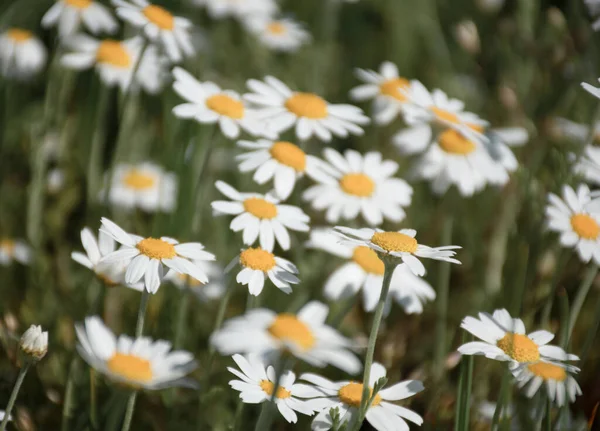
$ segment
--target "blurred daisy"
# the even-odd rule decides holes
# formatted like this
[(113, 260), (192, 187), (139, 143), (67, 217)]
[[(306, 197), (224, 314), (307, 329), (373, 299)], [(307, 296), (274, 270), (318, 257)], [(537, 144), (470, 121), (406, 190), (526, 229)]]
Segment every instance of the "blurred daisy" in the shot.
[[(320, 249), (348, 261), (333, 272), (324, 283), (324, 295), (328, 300), (335, 301), (357, 294), (362, 288), (363, 298), (363, 304), (365, 311), (372, 312), (375, 308), (380, 297), (383, 283), (384, 264), (372, 249), (364, 245), (355, 246), (338, 242), (339, 238), (330, 228), (312, 228), (310, 234), (310, 240), (306, 243), (307, 247)], [(400, 264), (395, 268), (392, 276), (388, 298), (385, 307), (386, 314), (390, 312), (392, 298), (404, 309), (407, 314), (422, 313), (425, 302), (434, 300), (436, 295), (429, 283), (413, 274), (406, 264)]]
[(265, 365), (259, 357), (252, 355), (247, 358), (236, 353), (232, 358), (240, 368), (226, 367), (229, 371), (241, 380), (229, 380), (229, 385), (235, 390), (240, 392), (240, 398), (244, 403), (259, 404), (273, 399), (281, 415), (290, 423), (297, 423), (297, 412), (307, 415), (313, 415), (313, 410), (307, 402), (297, 397), (312, 397), (320, 395), (319, 391), (307, 385), (295, 382), (296, 376), (291, 370), (287, 370), (282, 373), (275, 397), (273, 395), (277, 380), (277, 376), (273, 366), (268, 366), (265, 370)]
[[(333, 421), (330, 415), (330, 409), (337, 409), (342, 424), (350, 422), (352, 424), (357, 422), (363, 393), (363, 382), (347, 381), (334, 382), (315, 374), (307, 373), (300, 376), (301, 380), (312, 383), (324, 396), (311, 400), (311, 406), (320, 411), (312, 422), (312, 430), (321, 431), (332, 429)], [(409, 430), (406, 420), (420, 425), (424, 422), (421, 416), (410, 409), (391, 403), (397, 401), (407, 399), (422, 391), (424, 387), (421, 381), (415, 380), (407, 380), (393, 385), (385, 389), (381, 389), (375, 396), (371, 404), (367, 409), (365, 418), (376, 431)], [(372, 363), (369, 385), (371, 392), (378, 380), (386, 377), (387, 371), (380, 363)]]
[(163, 340), (153, 341), (148, 337), (141, 337), (134, 339), (125, 335), (116, 336), (107, 328), (99, 317), (93, 316), (85, 318), (85, 323), (75, 325), (78, 341), (77, 350), (89, 366), (116, 382), (131, 387), (152, 390), (178, 386), (190, 386), (190, 381), (184, 377), (196, 368), (197, 364), (192, 354), (183, 350), (171, 351), (171, 343)]
[(52, 194), (56, 194), (62, 190), (65, 184), (65, 174), (63, 170), (59, 168), (55, 168), (48, 171), (46, 178), (46, 184), (48, 192)]
[(205, 6), (211, 18), (220, 19), (228, 17), (235, 17), (241, 19), (245, 19), (258, 16), (273, 16), (279, 9), (275, 0), (193, 0), (194, 4)]
[(211, 344), (223, 355), (231, 355), (235, 353), (250, 354), (256, 354), (266, 359), (273, 360), (283, 351), (289, 352), (298, 358), (314, 366), (323, 367), (329, 364), (351, 374), (357, 374), (361, 368), (361, 364), (357, 357), (348, 350), (353, 347), (352, 341), (344, 337), (335, 329), (325, 324), (328, 311), (328, 306), (317, 301), (311, 301), (302, 307), (297, 314), (285, 313), (278, 314), (269, 309), (264, 308), (248, 310), (245, 315), (227, 320), (222, 328), (213, 333), (210, 340)]
[(380, 225), (385, 219), (395, 222), (399, 222), (405, 218), (406, 214), (403, 208), (410, 205), (413, 189), (408, 183), (401, 179), (392, 177), (398, 171), (398, 164), (390, 160), (383, 160), (380, 152), (370, 152), (363, 155), (353, 150), (347, 150), (343, 155), (330, 148), (326, 148), (323, 152), (325, 158), (330, 164), (328, 171), (331, 175), (322, 175), (316, 179), (319, 184), (311, 187), (304, 192), (303, 199), (310, 202), (314, 210), (326, 210), (326, 220), (330, 223), (336, 223), (339, 219), (354, 220), (360, 212), (369, 225)]
[(255, 111), (245, 106), (238, 93), (231, 90), (221, 90), (219, 86), (209, 81), (200, 82), (182, 68), (176, 67), (173, 71), (174, 81), (173, 88), (180, 96), (189, 102), (173, 107), (173, 112), (177, 117), (187, 119), (194, 119), (200, 123), (205, 124), (218, 123), (223, 134), (229, 138), (236, 139), (240, 133), (240, 128), (253, 135), (270, 134), (266, 131), (264, 122), (258, 120)]
[(161, 89), (164, 77), (164, 63), (158, 54), (156, 46), (150, 46), (143, 50), (143, 40), (140, 36), (122, 41), (109, 39), (99, 40), (83, 35), (77, 35), (67, 40), (67, 45), (73, 52), (62, 56), (61, 63), (64, 67), (77, 70), (83, 70), (95, 67), (102, 81), (109, 86), (118, 85), (123, 92), (131, 87), (134, 91), (140, 87), (152, 94), (157, 93)]
[(211, 203), (215, 215), (236, 215), (229, 226), (234, 232), (243, 231), (243, 243), (250, 246), (259, 239), (260, 247), (267, 251), (272, 252), (275, 244), (275, 239), (283, 250), (288, 250), (290, 246), (290, 238), (287, 229), (305, 232), (309, 230), (309, 218), (299, 207), (280, 204), (278, 200), (270, 195), (262, 195), (254, 193), (241, 193), (222, 181), (218, 181), (214, 184), (220, 192), (233, 201), (215, 201)]
[(541, 386), (545, 383), (548, 397), (560, 407), (567, 402), (573, 403), (577, 395), (581, 395), (582, 391), (572, 374), (578, 372), (578, 368), (570, 365), (539, 362), (535, 362), (518, 367), (512, 370), (513, 375), (517, 381), (520, 388), (526, 387), (526, 396), (531, 398), (537, 393)]
[(221, 298), (225, 292), (226, 286), (223, 274), (223, 269), (218, 263), (202, 260), (193, 260), (192, 263), (200, 268), (206, 274), (209, 281), (204, 283), (186, 274), (178, 273), (170, 270), (165, 277), (165, 280), (171, 281), (174, 285), (181, 289), (190, 289), (193, 294), (202, 302), (207, 302)]
[(69, 36), (73, 34), (79, 30), (81, 23), (93, 34), (104, 32), (112, 34), (118, 30), (118, 23), (107, 7), (93, 0), (57, 0), (52, 6), (44, 15), (41, 22), (43, 27), (50, 28), (58, 25), (58, 31), (61, 38)]
[(469, 316), (465, 317), (460, 326), (483, 341), (469, 342), (460, 346), (457, 350), (464, 355), (483, 355), (490, 359), (501, 361), (508, 361), (513, 364), (511, 368), (520, 363), (529, 363), (541, 361), (551, 362), (580, 359), (575, 355), (568, 354), (560, 347), (548, 344), (555, 336), (546, 330), (540, 330), (527, 334), (522, 320), (518, 318), (512, 318), (506, 309), (498, 309), (491, 315), (487, 313), (479, 313), (479, 319)]
[(583, 177), (586, 181), (595, 185), (600, 185), (600, 147), (590, 146), (586, 146), (582, 154), (573, 166), (573, 172)]
[(276, 133), (283, 133), (295, 125), (296, 136), (303, 142), (315, 134), (320, 140), (330, 142), (333, 134), (338, 137), (346, 137), (350, 134), (360, 135), (364, 133), (360, 125), (369, 124), (369, 118), (364, 115), (362, 110), (352, 105), (344, 104), (330, 104), (318, 95), (312, 93), (294, 92), (281, 81), (271, 76), (266, 76), (263, 81), (251, 79), (247, 83), (248, 87), (253, 93), (244, 94), (244, 99), (260, 107), (258, 116), (267, 121)]
[(236, 160), (240, 161), (239, 168), (241, 172), (255, 171), (253, 178), (258, 184), (264, 184), (272, 179), (275, 191), (278, 197), (283, 200), (287, 199), (293, 191), (297, 179), (305, 174), (312, 178), (322, 178), (323, 162), (318, 158), (305, 153), (300, 147), (290, 142), (282, 141), (275, 142), (266, 140), (258, 140), (257, 142), (245, 141), (240, 141), (236, 144), (241, 148), (251, 150), (236, 157)]
[(311, 41), (311, 35), (305, 30), (303, 25), (290, 18), (282, 18), (274, 19), (268, 16), (258, 16), (247, 20), (247, 25), (248, 28), (258, 39), (263, 45), (272, 50), (287, 52), (295, 52), (303, 46)]
[(379, 72), (363, 69), (356, 69), (356, 77), (365, 83), (350, 90), (350, 97), (354, 100), (358, 101), (373, 100), (373, 114), (375, 122), (383, 125), (388, 124), (395, 119), (398, 115), (402, 113), (402, 108), (407, 99), (405, 92), (410, 85), (410, 81), (400, 76), (397, 66), (391, 62), (385, 61), (380, 67)]
[(569, 186), (564, 185), (562, 199), (551, 192), (548, 196), (548, 204), (546, 208), (546, 215), (548, 223), (548, 228), (552, 231), (560, 233), (560, 242), (563, 247), (570, 248), (575, 248), (582, 262), (588, 262), (593, 259), (596, 263), (600, 264), (600, 212), (591, 212), (588, 206), (592, 198), (588, 187), (582, 184), (575, 190)]
[[(159, 211), (172, 212), (176, 205), (178, 184), (176, 175), (171, 172), (167, 172), (159, 165), (148, 162), (144, 162), (133, 165), (127, 164), (118, 164), (115, 168), (109, 185), (108, 195), (108, 200), (112, 205), (129, 210), (137, 208), (150, 212)], [(101, 198), (105, 196), (107, 190), (103, 189), (100, 193)]]
[[(569, 139), (584, 143), (588, 137), (590, 130), (590, 126), (586, 124), (577, 123), (568, 119), (559, 117), (554, 117), (551, 122), (551, 130), (557, 137)], [(595, 122), (593, 129), (594, 134), (593, 138), (596, 143), (600, 140), (600, 122)]]
[(0, 265), (6, 266), (15, 261), (24, 265), (29, 264), (31, 260), (31, 248), (22, 240), (5, 237), (0, 237)]
[(153, 42), (157, 42), (161, 44), (167, 56), (174, 62), (179, 62), (185, 57), (192, 56), (195, 52), (189, 32), (192, 27), (191, 21), (186, 18), (173, 16), (169, 11), (160, 6), (152, 4), (144, 0), (132, 0), (132, 3), (122, 0), (111, 0), (116, 7), (116, 13), (122, 19), (135, 27), (142, 28), (147, 38)]
[(390, 255), (401, 259), (416, 276), (423, 276), (425, 273), (425, 269), (419, 258), (427, 258), (459, 264), (461, 263), (453, 257), (456, 254), (455, 249), (460, 249), (460, 246), (453, 246), (431, 247), (419, 244), (415, 238), (417, 232), (413, 229), (403, 229), (398, 232), (388, 232), (377, 229), (364, 228), (362, 229), (354, 229), (346, 227), (336, 227), (334, 228), (344, 241), (356, 246), (365, 246), (371, 248), (380, 255), (386, 256)]
[(285, 293), (290, 294), (292, 291), (290, 284), (298, 284), (300, 281), (296, 275), (298, 271), (297, 267), (291, 262), (285, 259), (276, 256), (272, 253), (260, 248), (249, 248), (242, 251), (228, 266), (226, 272), (230, 271), (235, 264), (239, 264), (243, 269), (236, 275), (236, 281), (243, 285), (247, 285), (249, 290), (249, 294), (257, 296), (262, 292), (266, 278), (270, 279), (275, 286)]
[(100, 264), (110, 264), (130, 259), (125, 275), (125, 282), (130, 284), (138, 282), (143, 278), (146, 290), (151, 293), (156, 293), (164, 276), (164, 266), (178, 273), (189, 275), (203, 283), (207, 283), (208, 279), (205, 273), (199, 266), (194, 264), (193, 261), (202, 260), (215, 260), (214, 255), (205, 251), (203, 245), (199, 243), (178, 243), (175, 239), (166, 237), (156, 238), (149, 237), (145, 239), (136, 235), (129, 234), (107, 218), (102, 218), (102, 225), (101, 232), (106, 233), (123, 246), (119, 249), (101, 258)]
[(3, 76), (7, 77), (28, 79), (42, 70), (46, 64), (47, 54), (47, 50), (41, 41), (31, 32), (27, 30), (18, 28), (11, 28), (0, 34), (0, 70)]

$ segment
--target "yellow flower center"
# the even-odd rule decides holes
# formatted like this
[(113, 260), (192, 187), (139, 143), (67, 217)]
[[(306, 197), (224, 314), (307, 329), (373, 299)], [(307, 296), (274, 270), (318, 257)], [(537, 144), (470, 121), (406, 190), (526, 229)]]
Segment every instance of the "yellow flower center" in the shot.
[(145, 190), (153, 188), (156, 184), (156, 178), (153, 176), (142, 172), (136, 169), (131, 169), (123, 178), (122, 182), (126, 187), (131, 188), (138, 190)]
[(142, 12), (147, 19), (158, 27), (163, 30), (172, 30), (174, 27), (174, 19), (173, 15), (163, 8), (159, 6), (153, 5), (149, 5), (142, 10)]
[(434, 114), (439, 121), (452, 123), (457, 124), (455, 123), (460, 123), (460, 120), (457, 115), (453, 113), (446, 110), (444, 110), (434, 106), (429, 109), (434, 113)]
[[(339, 389), (338, 396), (343, 403), (350, 406), (356, 407), (360, 407), (363, 393), (363, 383), (351, 382)], [(371, 406), (372, 407), (379, 405), (382, 399), (379, 394), (376, 394)], [(370, 397), (372, 394), (373, 390), (374, 389), (370, 388)]]
[(574, 231), (582, 238), (592, 240), (597, 239), (600, 233), (600, 227), (594, 218), (586, 214), (575, 214), (570, 218), (571, 225)]
[(114, 40), (107, 39), (102, 41), (98, 47), (96, 54), (96, 59), (98, 63), (104, 63), (115, 67), (124, 68), (129, 68), (132, 63), (132, 58), (122, 43)]
[(259, 270), (265, 272), (269, 271), (276, 266), (275, 255), (265, 250), (258, 248), (249, 248), (241, 252), (240, 257), (240, 263), (245, 267), (255, 270)]
[(364, 174), (346, 174), (340, 179), (339, 183), (342, 190), (348, 194), (349, 194), (361, 197), (368, 197), (372, 195), (375, 189), (375, 182), (368, 176)]
[[(274, 389), (275, 384), (270, 381), (266, 380), (261, 380), (260, 383), (261, 388), (267, 395), (272, 396)], [(278, 387), (276, 398), (281, 399), (291, 398), (291, 392), (282, 387)]]
[(529, 365), (528, 366), (529, 371), (533, 373), (533, 374), (546, 380), (550, 380), (563, 381), (567, 379), (567, 374), (564, 368), (550, 363), (537, 362)]
[(291, 112), (295, 114), (299, 117), (305, 117), (311, 119), (322, 119), (327, 117), (328, 113), (327, 104), (323, 98), (311, 93), (296, 93), (285, 101), (285, 107)]
[(274, 143), (270, 149), (270, 153), (272, 157), (282, 164), (291, 167), (298, 172), (304, 172), (306, 165), (306, 153), (296, 145), (289, 142), (280, 141)]
[(278, 21), (273, 21), (266, 28), (267, 32), (276, 35), (281, 35), (285, 33), (286, 33), (286, 28), (284, 24)]
[(265, 200), (265, 199), (252, 197), (254, 198), (247, 198), (243, 203), (245, 211), (253, 215), (258, 218), (263, 219), (272, 219), (276, 217), (278, 213), (276, 205)]
[(16, 244), (14, 240), (8, 239), (4, 239), (0, 240), (0, 249), (9, 256), (13, 257)]
[(378, 257), (375, 251), (370, 248), (366, 246), (359, 246), (354, 249), (353, 253), (352, 260), (360, 266), (365, 272), (370, 273), (377, 275), (384, 275), (384, 264)]
[(453, 154), (466, 155), (472, 153), (476, 148), (475, 143), (465, 137), (457, 131), (452, 129), (448, 129), (441, 133), (438, 139), (439, 146), (446, 152)]
[(79, 9), (85, 9), (89, 7), (92, 3), (92, 0), (65, 0), (65, 3), (69, 6)]
[(297, 347), (304, 351), (311, 349), (315, 343), (315, 338), (309, 327), (301, 321), (297, 319), (295, 315), (286, 313), (283, 313), (276, 316), (276, 318), (268, 329), (268, 332), (274, 337), (282, 341), (295, 343)]
[(129, 381), (137, 383), (145, 383), (152, 380), (153, 375), (150, 362), (146, 360), (133, 355), (119, 353), (115, 353), (107, 362), (107, 367), (109, 371)]
[(182, 283), (186, 284), (190, 287), (199, 287), (204, 285), (205, 284), (195, 278), (188, 275), (189, 274), (183, 274), (179, 273), (178, 272), (177, 277)]
[(242, 119), (244, 116), (244, 106), (242, 102), (231, 97), (225, 94), (217, 94), (210, 97), (206, 100), (206, 106), (213, 111), (214, 111), (221, 115), (229, 117), (235, 119)]
[(140, 241), (136, 246), (140, 253), (152, 259), (170, 259), (176, 256), (175, 246), (161, 239), (153, 238), (149, 237)]
[(418, 246), (416, 239), (407, 235), (397, 232), (377, 232), (371, 237), (371, 242), (389, 252), (400, 252), (415, 253)]
[(539, 360), (540, 356), (538, 347), (530, 338), (525, 335), (511, 333), (507, 333), (503, 338), (497, 341), (497, 346), (513, 359), (518, 362), (533, 362)]
[(7, 31), (7, 34), (10, 39), (17, 43), (21, 43), (29, 40), (33, 38), (33, 33), (27, 30), (16, 28), (12, 28)]
[(403, 78), (395, 78), (386, 81), (380, 84), (380, 90), (381, 94), (394, 98), (401, 102), (406, 101), (406, 96), (401, 90), (409, 88), (409, 81)]

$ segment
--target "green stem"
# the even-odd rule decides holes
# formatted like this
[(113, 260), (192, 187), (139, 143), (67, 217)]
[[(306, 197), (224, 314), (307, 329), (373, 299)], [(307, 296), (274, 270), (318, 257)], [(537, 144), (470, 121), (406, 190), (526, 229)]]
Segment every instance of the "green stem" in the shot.
[(233, 422), (231, 429), (233, 431), (239, 431), (240, 425), (241, 427), (241, 422), (240, 420), (243, 415), (244, 403), (240, 400), (238, 400)]
[(497, 402), (492, 421), (491, 431), (497, 431), (501, 415), (503, 411), (508, 389), (509, 389), (509, 384), (510, 372), (508, 368), (506, 368), (503, 375), (501, 385)]
[(73, 405), (74, 385), (75, 387), (74, 378), (75, 370), (77, 359), (75, 356), (71, 361), (65, 389), (64, 401), (63, 406), (62, 416), (61, 431), (68, 431), (73, 409)]
[(90, 367), (90, 420), (93, 431), (99, 430), (98, 424), (97, 405), (97, 394), (96, 379), (96, 375), (94, 369)]
[(542, 327), (549, 327), (550, 316), (553, 304), (555, 287), (558, 283), (563, 272), (569, 260), (570, 253), (565, 250), (561, 250), (559, 253), (558, 263), (557, 263), (555, 271), (553, 275), (550, 287), (550, 293), (548, 297), (547, 301), (543, 308), (541, 320)]
[[(462, 356), (461, 364), (459, 384), (457, 392), (457, 410), (455, 418), (455, 430), (459, 431), (463, 430), (468, 431), (469, 427), (470, 405), (471, 388), (472, 384), (473, 368), (474, 359), (473, 355)], [(473, 338), (465, 333), (463, 336), (463, 344), (469, 341)]]
[(88, 198), (94, 203), (97, 199), (97, 193), (101, 179), (102, 161), (104, 149), (106, 133), (106, 119), (109, 97), (111, 89), (105, 85), (101, 85), (99, 92), (98, 102), (96, 106), (96, 116), (95, 129), (92, 138), (90, 152), (88, 162), (88, 173), (87, 177), (88, 183), (87, 192)]
[(598, 296), (596, 303), (594, 316), (595, 315), (594, 321), (588, 332), (586, 339), (581, 352), (581, 367), (583, 367), (591, 348), (594, 344), (595, 339), (600, 325), (600, 296)]
[(568, 332), (568, 338), (570, 338), (579, 314), (599, 269), (598, 265), (594, 264), (588, 268), (585, 274), (585, 276), (579, 288), (575, 298), (571, 309), (571, 313), (569, 321)]
[(9, 399), (7, 406), (5, 410), (5, 415), (3, 420), (0, 426), (0, 431), (4, 431), (9, 420), (10, 414), (13, 408), (19, 391), (29, 368), (31, 364), (27, 363), (20, 369), (19, 374), (16, 381)]
[(560, 339), (559, 337), (560, 346), (564, 349), (566, 349), (569, 341), (569, 303), (567, 293), (564, 288), (560, 288), (557, 293), (559, 298), (560, 318)]
[(552, 431), (552, 419), (551, 415), (552, 407), (552, 402), (550, 398), (548, 396), (547, 403), (547, 408), (545, 420), (545, 431)]
[(189, 308), (191, 301), (191, 291), (187, 284), (180, 296), (180, 299), (178, 309), (176, 327), (174, 337), (174, 348), (178, 349), (182, 347), (186, 324), (189, 312)]
[(128, 400), (127, 405), (124, 422), (123, 421), (122, 431), (129, 431), (131, 424), (137, 396), (137, 391), (133, 391), (130, 395)]

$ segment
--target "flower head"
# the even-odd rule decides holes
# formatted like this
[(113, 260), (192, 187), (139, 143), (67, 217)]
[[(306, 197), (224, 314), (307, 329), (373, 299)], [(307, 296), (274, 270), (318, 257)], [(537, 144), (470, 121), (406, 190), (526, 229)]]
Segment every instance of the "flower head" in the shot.
[(47, 51), (43, 43), (31, 32), (27, 30), (19, 28), (11, 28), (0, 34), (0, 73), (6, 77), (21, 79), (28, 79), (37, 74), (44, 68), (47, 58)]
[(6, 266), (15, 261), (25, 265), (30, 263), (31, 259), (31, 249), (23, 240), (6, 237), (0, 237), (0, 265)]
[(246, 24), (249, 30), (257, 37), (260, 42), (269, 49), (276, 51), (291, 52), (295, 52), (303, 46), (311, 41), (311, 37), (301, 24), (290, 18), (273, 18), (269, 16), (260, 15), (250, 17), (246, 20)]
[(42, 27), (48, 28), (58, 26), (58, 30), (61, 37), (65, 38), (77, 32), (82, 24), (93, 34), (104, 32), (112, 34), (118, 30), (118, 24), (116, 20), (112, 15), (108, 8), (96, 1), (90, 0), (57, 0), (52, 6), (44, 15), (42, 19)]
[(48, 332), (42, 331), (42, 327), (38, 325), (31, 325), (29, 329), (23, 334), (20, 340), (20, 347), (22, 352), (30, 359), (37, 361), (41, 360), (46, 354), (48, 350)]
[(538, 391), (543, 384), (545, 384), (548, 397), (559, 406), (563, 406), (567, 402), (574, 402), (577, 395), (581, 395), (583, 393), (572, 374), (580, 370), (572, 365), (553, 363), (549, 363), (541, 361), (533, 363), (525, 364), (512, 370), (513, 375), (517, 381), (520, 388), (525, 388), (526, 397), (532, 398)]

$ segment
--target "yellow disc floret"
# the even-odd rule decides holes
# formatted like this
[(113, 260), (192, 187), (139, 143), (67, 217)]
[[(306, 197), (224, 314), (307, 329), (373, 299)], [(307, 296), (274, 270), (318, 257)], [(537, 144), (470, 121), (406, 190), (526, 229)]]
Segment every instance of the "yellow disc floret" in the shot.
[(128, 381), (135, 383), (146, 383), (152, 380), (153, 376), (151, 364), (148, 360), (129, 354), (116, 353), (106, 363), (108, 370), (112, 373), (119, 376)]
[(140, 241), (136, 246), (140, 253), (152, 259), (170, 259), (176, 256), (175, 246), (161, 239), (153, 238), (149, 237)]
[(92, 4), (92, 0), (65, 0), (65, 1), (67, 5), (77, 9), (86, 9)]
[(278, 213), (276, 205), (262, 198), (256, 198), (255, 197), (246, 199), (243, 203), (245, 211), (253, 215), (258, 218), (263, 219), (272, 219), (276, 217)]
[(272, 336), (284, 342), (292, 342), (301, 350), (305, 351), (311, 349), (315, 343), (315, 338), (309, 327), (303, 322), (298, 319), (295, 315), (287, 313), (283, 313), (276, 316), (268, 331)]
[(243, 103), (226, 94), (217, 94), (210, 97), (206, 100), (206, 106), (213, 111), (214, 111), (221, 115), (235, 119), (243, 119), (245, 110)]
[[(261, 388), (267, 395), (272, 396), (274, 389), (274, 385), (271, 381), (265, 380), (261, 380), (259, 384)], [(291, 398), (291, 392), (280, 386), (277, 391), (276, 398), (281, 399)]]
[(457, 131), (452, 129), (448, 129), (443, 132), (439, 135), (438, 140), (439, 145), (444, 151), (448, 153), (455, 154), (464, 155), (472, 153), (476, 148), (476, 146), (474, 142), (464, 137), (461, 133)]
[(393, 98), (401, 102), (406, 101), (406, 95), (401, 91), (409, 87), (409, 81), (403, 78), (395, 78), (386, 81), (380, 84), (380, 91), (382, 95), (388, 96)]
[(292, 143), (283, 141), (278, 141), (273, 144), (269, 151), (272, 157), (280, 163), (290, 167), (299, 172), (304, 172), (306, 165), (306, 153), (296, 145)]
[(122, 183), (127, 187), (138, 190), (145, 190), (153, 188), (156, 184), (156, 180), (155, 176), (145, 173), (136, 169), (132, 169), (123, 176)]
[(33, 38), (33, 34), (30, 31), (18, 28), (12, 28), (7, 31), (7, 33), (8, 37), (17, 43), (21, 43), (29, 40)]
[(266, 272), (272, 269), (276, 266), (276, 263), (274, 254), (262, 249), (258, 248), (249, 248), (241, 252), (240, 257), (240, 263), (245, 267), (255, 270)]
[(15, 241), (11, 239), (0, 239), (0, 248), (3, 252), (9, 256), (14, 256), (15, 249), (16, 245)]
[(341, 189), (345, 192), (352, 195), (360, 197), (368, 197), (372, 195), (375, 189), (375, 182), (368, 176), (364, 174), (356, 173), (358, 174), (347, 174), (343, 176), (340, 180), (339, 184)]
[(281, 22), (277, 21), (274, 21), (267, 25), (266, 30), (269, 33), (276, 35), (281, 35), (285, 33), (286, 33), (286, 29), (285, 25)]
[(455, 114), (449, 111), (434, 106), (430, 108), (430, 109), (435, 116), (438, 121), (457, 124), (457, 123), (461, 123), (459, 117)]
[(544, 379), (545, 380), (565, 381), (567, 377), (567, 374), (565, 368), (560, 366), (548, 363), (539, 362), (528, 365), (528, 370), (535, 375)]
[(151, 22), (155, 24), (158, 27), (163, 30), (172, 30), (174, 27), (174, 18), (172, 14), (163, 8), (159, 6), (154, 5), (150, 5), (145, 7), (142, 11), (143, 15)]
[(526, 362), (534, 362), (540, 359), (540, 354), (538, 346), (528, 337), (522, 334), (507, 333), (504, 337), (497, 341), (497, 346), (505, 352), (509, 356), (516, 361), (521, 363)]
[(132, 58), (122, 43), (114, 40), (107, 39), (100, 42), (96, 52), (96, 60), (98, 63), (102, 63), (110, 65), (114, 67), (123, 68), (129, 68), (132, 64)]
[(327, 104), (323, 98), (311, 93), (296, 93), (286, 100), (285, 107), (291, 112), (295, 114), (299, 117), (305, 117), (311, 119), (322, 119), (328, 116)]
[[(355, 382), (351, 382), (339, 389), (338, 396), (341, 401), (347, 405), (355, 407), (360, 407), (364, 388), (362, 383)], [(371, 406), (372, 407), (379, 405), (382, 399), (380, 395), (379, 394), (375, 395), (375, 396)], [(373, 391), (370, 387), (370, 397)]]
[(570, 222), (573, 229), (578, 236), (585, 239), (593, 240), (597, 239), (600, 233), (600, 227), (594, 218), (586, 214), (580, 214), (576, 214), (571, 217)]
[(398, 252), (415, 253), (417, 250), (418, 244), (415, 238), (399, 232), (376, 232), (371, 239), (372, 243), (379, 246), (387, 252)]
[(384, 263), (378, 257), (375, 251), (370, 248), (366, 246), (359, 246), (354, 249), (353, 253), (352, 260), (360, 266), (365, 272), (377, 275), (384, 275)]

